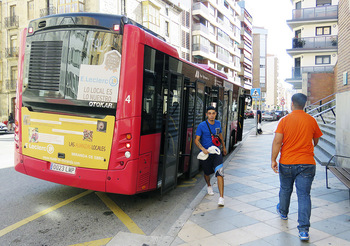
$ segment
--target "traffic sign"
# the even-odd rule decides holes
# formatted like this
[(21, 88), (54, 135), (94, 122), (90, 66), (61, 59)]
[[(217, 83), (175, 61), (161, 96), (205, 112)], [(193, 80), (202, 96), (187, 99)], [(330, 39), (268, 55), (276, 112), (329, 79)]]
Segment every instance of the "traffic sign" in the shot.
[(251, 94), (252, 98), (259, 99), (260, 99), (261, 92), (261, 88), (252, 88), (251, 90)]

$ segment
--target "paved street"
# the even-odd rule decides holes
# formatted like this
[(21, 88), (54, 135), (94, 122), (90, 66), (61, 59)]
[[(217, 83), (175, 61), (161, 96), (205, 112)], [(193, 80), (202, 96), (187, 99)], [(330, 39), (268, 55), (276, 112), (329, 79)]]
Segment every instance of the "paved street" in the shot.
[[(178, 224), (183, 224), (188, 217), (186, 211), (192, 211), (197, 203), (202, 199), (201, 191), (204, 186), (204, 180), (201, 173), (191, 180), (181, 180), (176, 189), (161, 197), (158, 191), (150, 192), (146, 194), (134, 196), (127, 196), (89, 191), (47, 182), (14, 171), (14, 149), (13, 134), (0, 134), (0, 194), (1, 198), (0, 203), (2, 210), (0, 217), (0, 245), (73, 245), (85, 243), (91, 245), (106, 245), (116, 234), (120, 233), (160, 238), (171, 235), (173, 240), (178, 231)], [(254, 119), (246, 119), (244, 127), (244, 135), (247, 136), (249, 130), (255, 127)]]

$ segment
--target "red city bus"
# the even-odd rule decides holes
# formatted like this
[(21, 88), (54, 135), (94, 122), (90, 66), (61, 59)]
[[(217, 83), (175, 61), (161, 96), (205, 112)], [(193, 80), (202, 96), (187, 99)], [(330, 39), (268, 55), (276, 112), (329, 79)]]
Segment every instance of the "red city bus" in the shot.
[(15, 149), (15, 169), (19, 172), (41, 179), (61, 184), (99, 191), (131, 195), (160, 188), (163, 193), (175, 187), (179, 176), (192, 177), (200, 171), (196, 157), (199, 152), (193, 142), (196, 126), (205, 119), (205, 108), (210, 104), (218, 107), (218, 119), (222, 122), (223, 134), (228, 151), (232, 151), (236, 142), (242, 139), (245, 92), (243, 88), (228, 81), (226, 76), (214, 70), (190, 63), (179, 58), (177, 51), (154, 33), (124, 16), (86, 13), (72, 13), (48, 16), (31, 21), (22, 34), (20, 49), (16, 112)]

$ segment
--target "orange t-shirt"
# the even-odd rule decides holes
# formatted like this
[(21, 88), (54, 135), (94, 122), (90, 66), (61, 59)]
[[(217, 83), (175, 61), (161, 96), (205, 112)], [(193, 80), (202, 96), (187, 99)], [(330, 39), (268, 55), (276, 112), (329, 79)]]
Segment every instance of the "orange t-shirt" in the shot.
[(283, 134), (283, 138), (279, 163), (284, 164), (316, 164), (314, 157), (314, 151), (313, 138), (318, 138), (323, 135), (316, 121), (313, 117), (306, 113), (302, 110), (293, 110), (291, 113), (281, 119), (279, 123), (275, 132)]

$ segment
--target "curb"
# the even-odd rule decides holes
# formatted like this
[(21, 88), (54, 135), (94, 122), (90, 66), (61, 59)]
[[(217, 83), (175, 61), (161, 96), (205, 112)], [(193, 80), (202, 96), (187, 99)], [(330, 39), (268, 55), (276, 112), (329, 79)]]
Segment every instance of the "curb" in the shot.
[[(185, 209), (180, 216), (174, 223), (171, 227), (166, 235), (151, 235), (147, 236), (128, 232), (119, 232), (114, 236), (110, 242), (105, 245), (110, 246), (117, 246), (121, 245), (126, 246), (142, 245), (149, 246), (156, 246), (160, 245), (169, 246), (176, 240), (178, 234), (184, 225), (188, 220), (196, 208), (201, 202), (207, 193), (205, 184), (203, 187), (189, 205)], [(233, 152), (228, 156), (224, 162), (224, 167), (226, 167), (240, 149), (242, 145), (250, 135), (252, 131), (256, 131), (254, 126), (243, 138), (241, 142), (239, 142)], [(216, 177), (212, 176), (211, 181), (214, 185), (215, 182), (213, 182)]]

